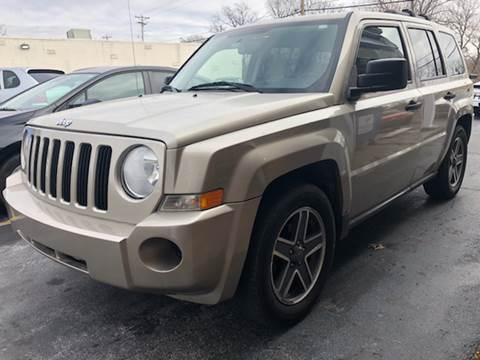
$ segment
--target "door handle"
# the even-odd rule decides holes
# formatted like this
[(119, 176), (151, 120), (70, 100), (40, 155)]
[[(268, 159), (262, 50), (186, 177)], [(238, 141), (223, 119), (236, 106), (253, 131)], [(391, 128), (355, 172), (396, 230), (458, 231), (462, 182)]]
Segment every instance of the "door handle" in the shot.
[(410, 101), (406, 107), (405, 106), (406, 111), (415, 111), (421, 108), (423, 104), (422, 102), (418, 102), (413, 100), (411, 101)]
[(451, 100), (455, 98), (456, 96), (456, 94), (452, 92), (449, 91), (449, 93), (448, 91), (444, 97), (445, 100)]

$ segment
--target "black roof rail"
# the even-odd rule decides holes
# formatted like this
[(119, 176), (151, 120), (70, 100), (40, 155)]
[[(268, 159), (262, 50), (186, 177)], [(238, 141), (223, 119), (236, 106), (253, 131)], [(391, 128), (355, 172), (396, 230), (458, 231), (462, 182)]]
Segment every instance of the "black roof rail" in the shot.
[(416, 14), (410, 9), (402, 9), (401, 11), (393, 10), (387, 10), (384, 12), (389, 13), (400, 15), (414, 17), (422, 18), (426, 20), (431, 21), (431, 19), (428, 15), (424, 14)]

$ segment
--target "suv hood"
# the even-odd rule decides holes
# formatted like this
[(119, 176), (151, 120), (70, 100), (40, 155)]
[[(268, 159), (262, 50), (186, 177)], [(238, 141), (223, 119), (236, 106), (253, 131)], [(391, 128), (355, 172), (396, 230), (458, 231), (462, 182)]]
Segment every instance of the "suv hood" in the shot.
[(323, 108), (333, 104), (333, 94), (274, 94), (211, 92), (169, 93), (133, 98), (93, 105), (44, 116), (32, 120), (29, 125), (59, 129), (63, 125), (57, 125), (57, 122), (67, 124), (71, 123), (65, 130), (138, 137), (163, 141), (170, 148), (180, 147), (209, 138), (263, 123)]

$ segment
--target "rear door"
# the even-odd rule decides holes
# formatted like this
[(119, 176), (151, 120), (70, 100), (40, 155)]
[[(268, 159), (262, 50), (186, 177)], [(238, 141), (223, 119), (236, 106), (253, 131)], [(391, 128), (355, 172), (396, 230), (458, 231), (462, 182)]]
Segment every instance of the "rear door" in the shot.
[[(356, 146), (352, 160), (352, 212), (354, 216), (359, 215), (401, 192), (410, 185), (416, 167), (415, 162), (417, 154), (415, 145), (418, 140), (418, 125), (421, 120), (420, 112), (421, 108), (421, 95), (417, 89), (414, 80), (414, 71), (410, 65), (410, 79), (406, 88), (401, 90), (364, 94), (354, 105), (356, 136)], [(371, 60), (390, 58), (405, 58), (410, 62), (411, 55), (406, 44), (404, 30), (400, 22), (388, 21), (365, 21), (362, 26), (359, 46), (355, 63), (355, 71), (352, 78), (356, 78), (357, 74), (365, 73), (367, 63)]]
[[(455, 121), (457, 114), (455, 103), (459, 100), (471, 95), (469, 89), (471, 82), (466, 75), (466, 67), (456, 45), (455, 41), (451, 35), (441, 34), (428, 26), (408, 25), (408, 33), (414, 55), (416, 72), (423, 103), (423, 120), (421, 124), (419, 144), (421, 145), (421, 155), (418, 159), (414, 180), (420, 180), (436, 171), (442, 156), (442, 152), (446, 147), (449, 140), (448, 134)], [(440, 44), (440, 40), (443, 45), (443, 50)], [(447, 65), (447, 57), (450, 65)]]

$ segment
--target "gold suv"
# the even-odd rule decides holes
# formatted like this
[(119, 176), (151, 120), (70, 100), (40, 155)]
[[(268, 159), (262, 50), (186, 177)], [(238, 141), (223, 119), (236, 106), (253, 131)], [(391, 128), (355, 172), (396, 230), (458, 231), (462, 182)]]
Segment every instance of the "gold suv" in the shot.
[(473, 87), (463, 58), (450, 30), (423, 18), (398, 14), (354, 12), (291, 19), (253, 25), (213, 36), (188, 60), (161, 94), (132, 98), (40, 117), (30, 122), (24, 132), (22, 148), (22, 170), (9, 177), (4, 195), (14, 227), (23, 239), (49, 258), (106, 283), (133, 290), (156, 292), (198, 303), (215, 304), (238, 294), (249, 314), (262, 321), (293, 322), (308, 314), (325, 282), (334, 257), (335, 243), (345, 237), (349, 229), (413, 188), (422, 184), (430, 197), (450, 200), (460, 190), (465, 170), (468, 140), (471, 132)]

